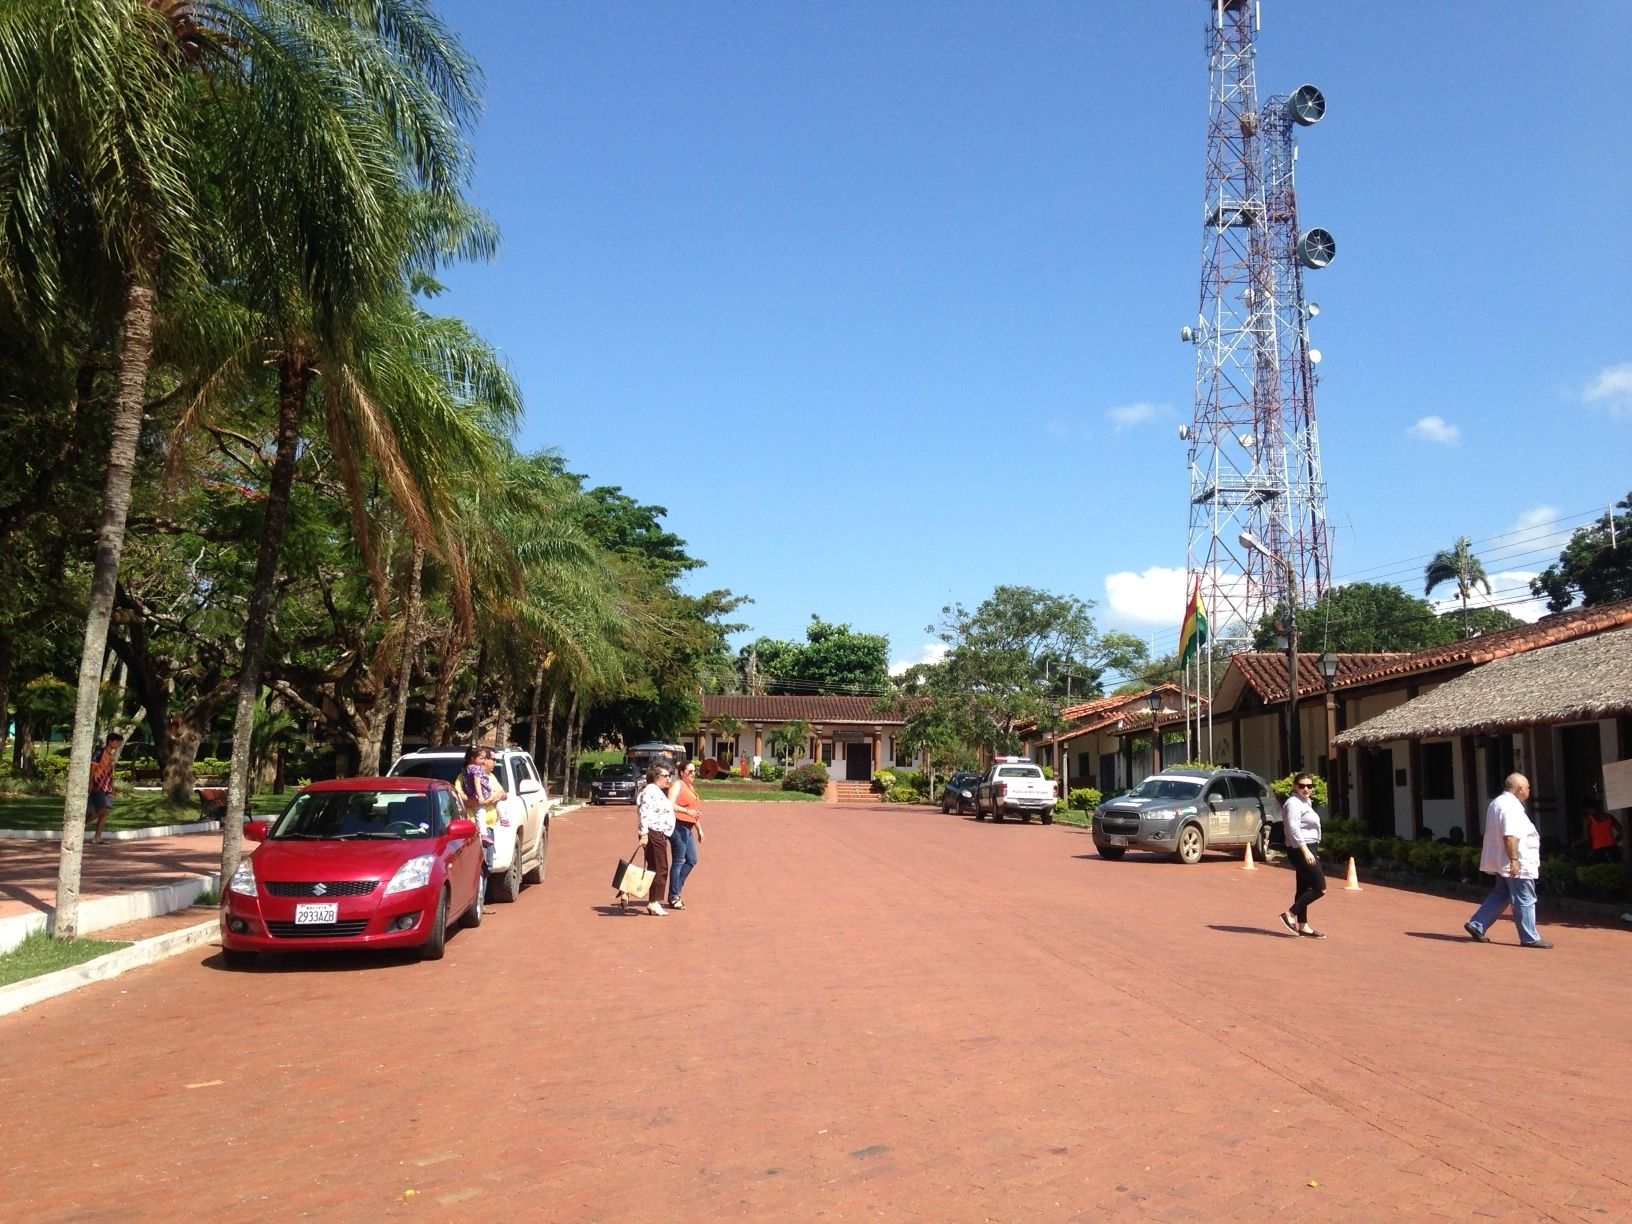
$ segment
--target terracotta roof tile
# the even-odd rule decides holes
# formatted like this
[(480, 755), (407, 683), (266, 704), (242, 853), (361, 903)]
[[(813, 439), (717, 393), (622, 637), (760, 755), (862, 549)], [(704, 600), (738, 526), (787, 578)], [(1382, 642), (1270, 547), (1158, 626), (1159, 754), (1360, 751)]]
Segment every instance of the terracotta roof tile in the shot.
[(875, 710), (881, 698), (870, 696), (705, 694), (702, 698), (704, 720), (726, 715), (745, 722), (782, 723), (804, 718), (814, 723), (865, 723), (875, 725), (898, 726), (903, 721), (899, 715), (881, 714)]
[[(1246, 683), (1265, 702), (1284, 701), (1286, 696), (1286, 653), (1278, 652), (1244, 652), (1231, 656), (1231, 666), (1237, 667)], [(1357, 683), (1359, 678), (1391, 662), (1411, 657), (1404, 654), (1370, 653), (1339, 653), (1334, 688), (1341, 689)], [(1325, 689), (1325, 679), (1319, 667), (1320, 654), (1300, 652), (1298, 659), (1299, 694)]]

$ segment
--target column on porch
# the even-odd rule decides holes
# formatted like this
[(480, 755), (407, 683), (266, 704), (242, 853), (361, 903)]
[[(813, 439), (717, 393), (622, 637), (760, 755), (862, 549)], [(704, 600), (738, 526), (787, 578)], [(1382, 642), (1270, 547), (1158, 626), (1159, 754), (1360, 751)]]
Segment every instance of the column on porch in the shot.
[(756, 723), (754, 726), (754, 739), (753, 756), (757, 759), (763, 757), (763, 724)]
[(882, 727), (875, 726), (870, 734), (870, 746), (872, 769), (875, 773), (884, 767), (881, 754), (882, 740)]

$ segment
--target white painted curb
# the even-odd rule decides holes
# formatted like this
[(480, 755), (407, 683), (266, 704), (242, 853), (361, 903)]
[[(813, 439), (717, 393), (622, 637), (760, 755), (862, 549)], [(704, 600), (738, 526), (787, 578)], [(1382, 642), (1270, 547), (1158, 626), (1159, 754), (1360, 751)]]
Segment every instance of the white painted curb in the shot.
[[(221, 828), (220, 820), (209, 820), (181, 824), (149, 827), (130, 830), (105, 831), (103, 841), (131, 841), (198, 833), (218, 832)], [(24, 830), (0, 829), (0, 840), (60, 841), (62, 836), (61, 829), (41, 830)]]
[[(177, 880), (170, 884), (140, 891), (82, 899), (79, 909), (79, 934), (85, 935), (136, 920), (172, 913), (191, 906), (206, 889), (220, 890), (219, 872)], [(0, 954), (12, 950), (32, 932), (48, 929), (54, 912), (35, 912), (0, 918)]]
[(153, 963), (210, 941), (218, 936), (219, 919), (212, 919), (199, 924), (135, 943), (79, 965), (0, 987), (0, 1017), (87, 985), (118, 976), (130, 970)]

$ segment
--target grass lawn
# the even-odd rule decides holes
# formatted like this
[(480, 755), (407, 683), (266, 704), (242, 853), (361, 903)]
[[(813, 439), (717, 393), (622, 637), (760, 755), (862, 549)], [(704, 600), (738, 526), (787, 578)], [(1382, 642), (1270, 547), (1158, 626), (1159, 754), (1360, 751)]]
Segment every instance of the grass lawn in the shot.
[(0, 986), (6, 985), (76, 965), (130, 945), (126, 942), (91, 939), (57, 940), (42, 930), (30, 934), (12, 951), (0, 955)]
[(700, 798), (706, 802), (713, 800), (731, 800), (765, 802), (820, 802), (822, 797), (801, 792), (781, 790), (776, 784), (728, 783), (712, 783), (699, 780), (696, 785)]
[[(106, 826), (108, 832), (196, 822), (203, 818), (195, 804), (172, 804), (159, 792), (122, 792), (116, 795)], [(31, 830), (61, 830), (63, 815), (63, 797), (56, 795), (0, 794), (0, 829)], [(253, 818), (280, 812), (290, 796), (263, 794), (251, 798), (250, 813)]]

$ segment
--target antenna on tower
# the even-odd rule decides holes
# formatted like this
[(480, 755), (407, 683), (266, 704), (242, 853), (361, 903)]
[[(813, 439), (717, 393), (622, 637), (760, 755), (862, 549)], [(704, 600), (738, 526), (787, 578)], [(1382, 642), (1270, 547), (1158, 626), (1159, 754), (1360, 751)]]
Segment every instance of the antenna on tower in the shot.
[[(1253, 33), (1261, 27), (1261, 10), (1248, 0), (1213, 0), (1208, 26), (1209, 112), (1204, 185), (1200, 301), (1195, 325), (1181, 328), (1181, 339), (1197, 348), (1193, 421), (1179, 436), (1188, 443), (1190, 489), (1187, 582), (1201, 591), (1212, 647), (1227, 653), (1249, 647), (1261, 621), (1280, 603), (1303, 605), (1323, 594), (1331, 573), (1314, 397), (1319, 351), (1309, 345), (1309, 322), (1320, 310), (1303, 296), (1303, 275), (1326, 267), (1336, 258), (1336, 240), (1323, 228), (1300, 229), (1294, 179), (1297, 148), (1293, 131), (1320, 123), (1327, 107), (1323, 92), (1308, 83), (1259, 107)], [(1211, 650), (1198, 655), (1197, 685), (1211, 692)], [(1243, 533), (1264, 543), (1263, 551), (1241, 547)]]

